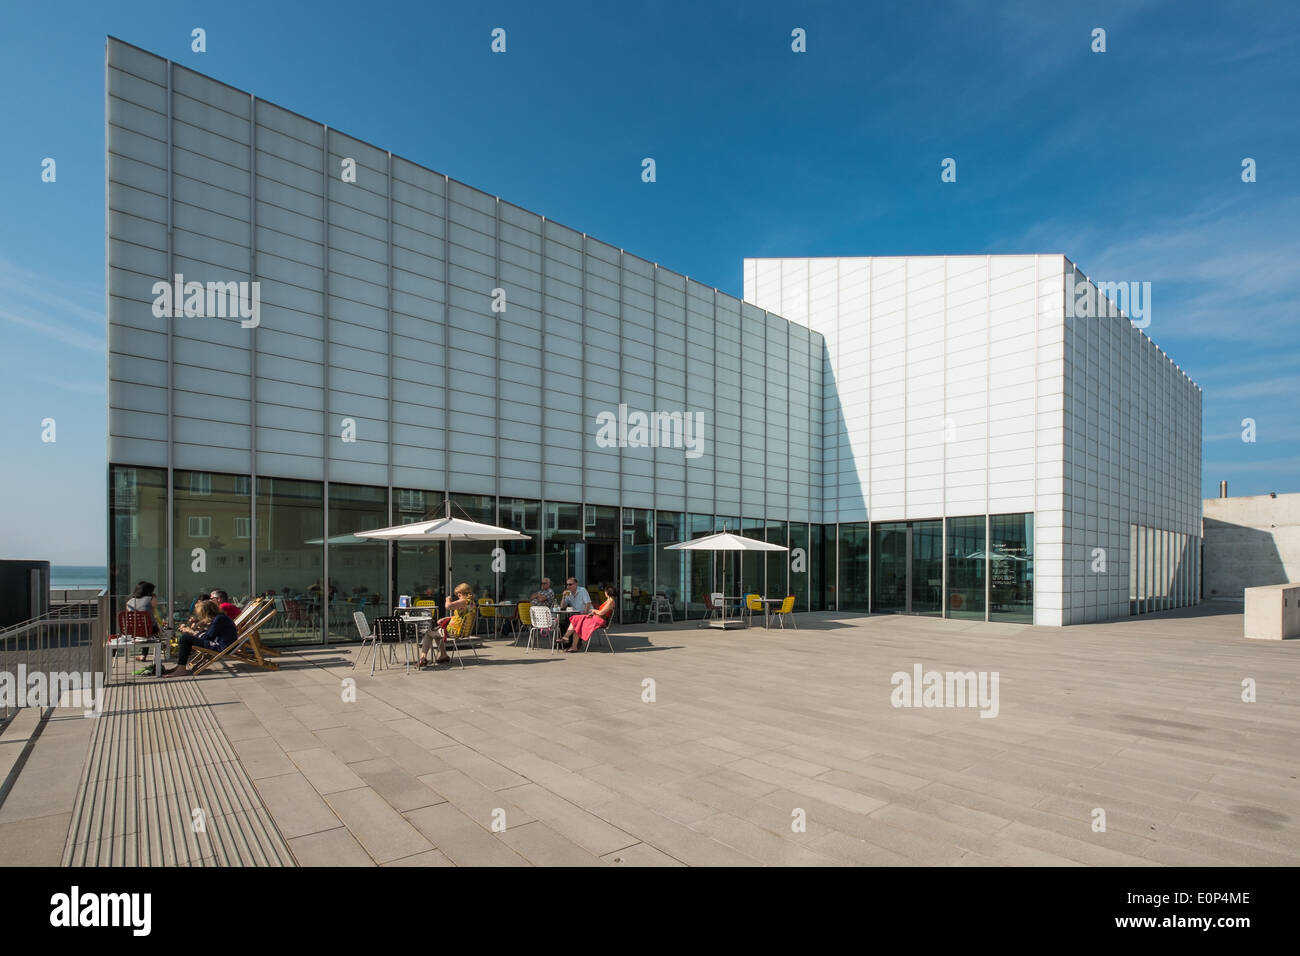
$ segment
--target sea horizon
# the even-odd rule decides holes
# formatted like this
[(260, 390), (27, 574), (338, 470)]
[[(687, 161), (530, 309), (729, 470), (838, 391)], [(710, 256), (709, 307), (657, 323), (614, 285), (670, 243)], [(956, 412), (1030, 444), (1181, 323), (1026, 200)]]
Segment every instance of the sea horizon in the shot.
[(108, 569), (106, 565), (65, 565), (51, 564), (50, 579), (50, 589), (67, 589), (106, 588), (108, 584)]

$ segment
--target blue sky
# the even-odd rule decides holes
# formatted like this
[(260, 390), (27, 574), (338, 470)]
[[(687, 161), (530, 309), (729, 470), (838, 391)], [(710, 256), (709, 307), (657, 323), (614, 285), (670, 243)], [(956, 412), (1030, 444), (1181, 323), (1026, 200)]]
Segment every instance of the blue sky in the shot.
[[(1215, 4), (1182, 2), (730, 3), (253, 3), (8, 3), (0, 19), (0, 318), (5, 376), (0, 376), (1, 438), (10, 458), (0, 470), (0, 556), (98, 564), (105, 558), (104, 38), (113, 35), (732, 293), (742, 293), (742, 256), (1062, 252), (1097, 279), (1152, 282), (1151, 335), (1204, 390), (1204, 493), (1226, 477), (1233, 495), (1300, 491), (1300, 374), (1294, 335), (1300, 324), (1300, 188), (1290, 165), (1300, 153), (1300, 12), (1292, 2)], [(958, 182), (939, 182), (942, 158), (958, 159)], [(507, 54), (490, 53), (490, 31), (507, 29)], [(639, 181), (644, 156), (657, 159), (657, 183)], [(207, 30), (207, 53), (190, 52), (190, 30)], [(1257, 160), (1258, 182), (1241, 182), (1242, 158)], [(808, 53), (791, 53), (790, 33), (805, 28)], [(1107, 30), (1107, 53), (1089, 50), (1094, 27)], [(40, 181), (44, 157), (57, 159), (57, 182)], [(1257, 422), (1257, 442), (1241, 441), (1243, 417)], [(56, 419), (56, 442), (40, 441), (44, 418)]]

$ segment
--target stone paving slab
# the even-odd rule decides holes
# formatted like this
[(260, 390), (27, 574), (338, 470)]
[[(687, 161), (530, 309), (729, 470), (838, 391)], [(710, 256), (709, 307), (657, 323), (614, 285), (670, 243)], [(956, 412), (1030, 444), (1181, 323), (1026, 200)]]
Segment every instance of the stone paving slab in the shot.
[[(258, 862), (259, 844), (240, 837), (238, 819), (278, 834), (286, 861), (307, 865), (1265, 865), (1300, 864), (1300, 644), (1263, 645), (1240, 638), (1241, 616), (1204, 608), (1061, 629), (902, 617), (820, 614), (802, 616), (799, 631), (710, 631), (690, 625), (618, 628), (615, 654), (549, 655), (490, 640), (464, 668), (352, 670), (356, 647), (291, 648), (278, 672), (220, 671), (177, 683), (177, 700), (160, 700), (131, 743), (83, 750), (86, 798), (100, 814), (70, 813), (68, 848), (78, 860), (197, 864)], [(981, 718), (978, 707), (895, 707), (892, 676), (924, 670), (999, 673), (998, 716)], [(169, 811), (202, 793), (221, 797), (204, 839), (189, 839)], [(210, 722), (208, 738), (176, 743), (195, 719)], [(0, 818), (0, 861), (20, 844)], [(64, 825), (55, 807), (31, 818), (47, 830)], [(1257, 702), (1241, 700), (1244, 679), (1255, 680)], [(1096, 810), (1106, 813), (1106, 830), (1092, 829)]]
[[(1144, 865), (1193, 861), (1246, 865), (1300, 863), (1300, 795), (1291, 772), (1300, 754), (1290, 729), (1300, 715), (1300, 656), (1283, 647), (1259, 653), (1238, 638), (1240, 617), (1192, 611), (1062, 630), (897, 617), (809, 615), (798, 634), (757, 630), (723, 633), (688, 627), (623, 629), (642, 650), (552, 658), (490, 641), (468, 668), (353, 675), (349, 648), (292, 651), (283, 671), (235, 683), (245, 705), (264, 722), (272, 742), (310, 732), (317, 746), (285, 752), (322, 796), (367, 792), (365, 817), (380, 816), (379, 798), (433, 847), (374, 862), (416, 864), (420, 857), (457, 864), (932, 865)], [(1001, 707), (992, 721), (963, 708), (894, 708), (891, 675), (920, 663), (924, 670), (999, 671)], [(1253, 673), (1264, 691), (1255, 705), (1239, 701), (1241, 679)], [(341, 680), (357, 677), (356, 710), (340, 702)], [(1110, 816), (1106, 833), (1092, 832), (1092, 811), (1100, 807)], [(290, 687), (292, 706), (277, 703), (277, 683)], [(655, 681), (655, 702), (641, 699), (646, 677)], [(796, 807), (807, 816), (803, 831), (790, 828)], [(503, 814), (506, 830), (493, 830), (494, 813)], [(239, 734), (256, 735), (241, 718)], [(376, 824), (353, 819), (358, 832)]]

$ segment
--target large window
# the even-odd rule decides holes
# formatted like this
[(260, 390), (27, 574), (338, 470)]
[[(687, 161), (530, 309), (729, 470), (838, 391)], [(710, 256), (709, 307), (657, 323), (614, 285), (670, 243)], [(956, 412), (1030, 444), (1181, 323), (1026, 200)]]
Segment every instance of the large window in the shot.
[(657, 513), (655, 546), (656, 564), (656, 593), (666, 596), (672, 604), (675, 615), (680, 619), (685, 613), (685, 603), (689, 595), (685, 569), (687, 552), (666, 549), (667, 545), (677, 544), (685, 539), (685, 517), (682, 513), (661, 511)]
[[(713, 552), (714, 582), (714, 590), (722, 592), (725, 598), (732, 598), (743, 593), (741, 574), (741, 552), (733, 551)], [(739, 517), (718, 515), (714, 519), (714, 533), (725, 533), (740, 534), (742, 525)]]
[(653, 512), (645, 509), (624, 508), (622, 512), (622, 577), (621, 622), (644, 622), (653, 587), (654, 559), (654, 533)]
[(257, 588), (262, 595), (273, 597), (278, 612), (270, 627), (262, 630), (262, 639), (276, 643), (319, 642), (322, 638), (323, 542), (323, 486), (317, 482), (259, 477), (256, 482), (256, 536)]
[[(743, 596), (754, 592), (761, 596), (765, 596), (765, 576), (766, 556), (761, 552), (735, 552), (736, 556), (739, 560), (741, 588), (735, 593)], [(744, 537), (760, 541), (764, 540), (765, 532), (765, 523), (762, 519), (744, 518), (742, 524), (742, 533)]]
[(584, 534), (587, 539), (595, 539), (615, 541), (619, 539), (619, 511), (618, 507), (593, 505), (587, 504), (584, 510)]
[(328, 619), (330, 640), (354, 640), (359, 637), (353, 614), (359, 610), (370, 619), (388, 613), (387, 576), (387, 541), (356, 537), (356, 532), (374, 530), (389, 525), (387, 495), (384, 488), (333, 483), (329, 487), (329, 524), (328, 555), (330, 587)]
[[(568, 576), (575, 575), (581, 578), (586, 575), (586, 571), (577, 567), (579, 555), (576, 545), (582, 541), (584, 524), (584, 507), (580, 504), (546, 501), (543, 506), (543, 518), (544, 574), (550, 578), (558, 594)], [(601, 514), (593, 512), (594, 525), (599, 529)]]
[(836, 559), (838, 544), (837, 526), (833, 525), (812, 526), (812, 546), (811, 553), (813, 573), (812, 587), (814, 596), (813, 610), (838, 610), (838, 577)]
[[(705, 614), (705, 597), (717, 591), (720, 587), (720, 577), (715, 584), (713, 568), (715, 560), (715, 552), (703, 551), (687, 551), (682, 553), (689, 568), (689, 600), (688, 615), (694, 613)], [(689, 539), (702, 538), (714, 533), (714, 520), (713, 515), (691, 514), (687, 518)]]
[[(404, 595), (410, 597), (413, 603), (433, 601), (438, 609), (442, 608), (446, 590), (444, 560), (445, 543), (438, 541), (419, 542), (397, 540), (393, 547), (393, 593), (399, 598)], [(445, 512), (442, 493), (413, 489), (394, 489), (394, 524), (412, 524), (443, 517)]]
[(126, 601), (131, 597), (137, 584), (143, 581), (153, 584), (159, 613), (165, 617), (167, 613), (167, 511), (166, 470), (115, 466), (110, 469), (110, 514), (109, 587), (114, 611), (124, 610)]
[(789, 569), (789, 593), (795, 597), (795, 611), (806, 611), (810, 609), (810, 571), (812, 559), (809, 549), (808, 525), (801, 522), (792, 522), (789, 526), (789, 542), (790, 552), (784, 555)]
[(946, 613), (948, 617), (960, 619), (984, 620), (987, 558), (985, 544), (985, 516), (947, 518), (946, 569), (947, 578)]
[(869, 606), (871, 562), (870, 551), (870, 525), (866, 522), (839, 524), (838, 543), (839, 610), (867, 611)]
[(507, 540), (500, 543), (505, 552), (505, 570), (501, 576), (501, 592), (503, 600), (523, 600), (536, 591), (540, 584), (542, 543), (540, 526), (541, 516), (541, 502), (536, 500), (513, 498), (501, 498), (499, 512), (500, 526), (529, 535), (528, 540)]
[[(921, 521), (878, 523), (872, 526), (872, 609), (878, 613), (901, 613), (939, 616), (942, 612), (943, 534), (941, 519)], [(843, 595), (847, 595), (845, 580), (845, 529), (851, 526), (842, 525), (840, 578)]]
[(226, 591), (234, 602), (242, 606), (251, 596), (251, 553), (249, 537), (238, 535), (238, 519), (248, 519), (251, 509), (246, 483), (237, 485), (238, 476), (207, 472), (175, 471), (174, 475), (175, 543), (174, 568), (177, 609), (187, 617), (194, 601), (216, 590)]
[[(766, 576), (764, 597), (784, 599), (790, 592), (788, 574), (790, 556), (788, 551), (775, 551), (766, 553)], [(787, 523), (783, 521), (767, 520), (766, 525), (766, 543), (788, 547), (788, 536)]]
[[(492, 551), (500, 544), (492, 540), (476, 541), (455, 541), (450, 544), (452, 586), (468, 583), (477, 599), (497, 600), (498, 592), (496, 574), (492, 568)], [(452, 494), (452, 516), (484, 524), (497, 525), (496, 502), (494, 495), (462, 495)]]
[(1033, 513), (1010, 515), (994, 515), (989, 517), (989, 620), (1033, 623)]

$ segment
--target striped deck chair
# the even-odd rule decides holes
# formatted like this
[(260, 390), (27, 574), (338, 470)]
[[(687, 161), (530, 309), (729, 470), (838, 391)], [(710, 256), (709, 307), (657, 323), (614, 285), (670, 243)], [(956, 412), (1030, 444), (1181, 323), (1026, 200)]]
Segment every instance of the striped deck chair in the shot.
[(224, 649), (219, 651), (210, 648), (194, 647), (191, 652), (195, 662), (191, 667), (191, 675), (197, 675), (213, 664), (223, 660), (232, 663), (236, 661), (269, 670), (278, 670), (278, 664), (270, 659), (258, 636), (258, 630), (263, 626), (277, 613), (272, 601), (259, 597), (242, 610), (236, 621), (237, 638)]

